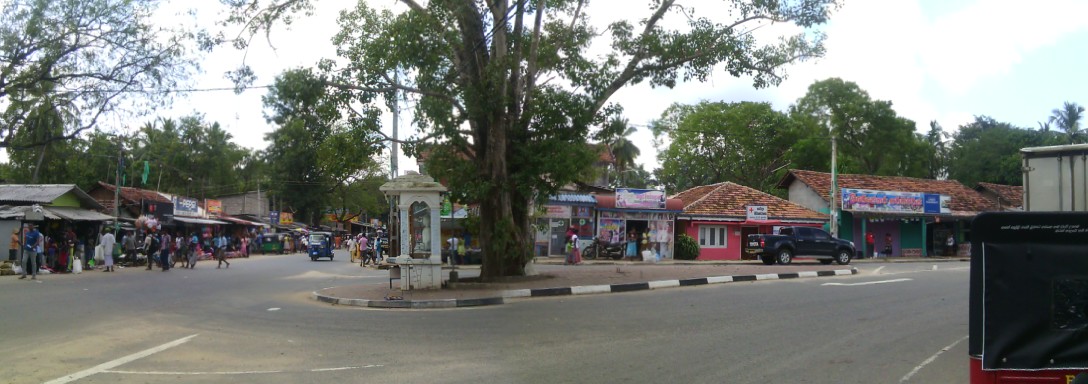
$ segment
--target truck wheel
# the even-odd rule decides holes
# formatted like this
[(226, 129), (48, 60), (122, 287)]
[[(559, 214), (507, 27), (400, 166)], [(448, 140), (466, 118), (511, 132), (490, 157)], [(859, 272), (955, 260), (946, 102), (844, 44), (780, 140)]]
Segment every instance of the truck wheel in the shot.
[(776, 259), (777, 263), (781, 265), (787, 265), (791, 263), (792, 259), (792, 251), (787, 248), (783, 248), (778, 251)]
[(851, 258), (851, 254), (846, 250), (839, 250), (836, 256), (835, 261), (840, 265), (844, 265), (849, 264)]
[(760, 254), (760, 259), (764, 265), (774, 265), (775, 263), (775, 259), (773, 255), (767, 254), (762, 254), (761, 256)]

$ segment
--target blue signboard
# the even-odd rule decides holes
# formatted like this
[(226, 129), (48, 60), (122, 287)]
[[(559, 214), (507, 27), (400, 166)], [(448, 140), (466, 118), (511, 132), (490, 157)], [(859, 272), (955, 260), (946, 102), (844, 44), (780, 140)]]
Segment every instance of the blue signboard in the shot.
[(196, 217), (199, 216), (199, 205), (197, 199), (175, 196), (172, 198), (174, 206), (174, 216)]
[(280, 220), (279, 217), (279, 211), (271, 211), (269, 212), (270, 218), (270, 223), (273, 225), (279, 225)]
[(948, 196), (913, 192), (885, 191), (880, 191), (842, 188), (842, 209), (849, 211), (890, 213), (919, 214), (947, 214), (951, 212), (948, 206), (950, 200)]

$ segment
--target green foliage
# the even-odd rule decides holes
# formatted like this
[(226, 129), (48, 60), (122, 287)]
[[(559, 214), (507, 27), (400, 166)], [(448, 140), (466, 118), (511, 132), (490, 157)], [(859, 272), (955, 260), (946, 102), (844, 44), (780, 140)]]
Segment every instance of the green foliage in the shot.
[[(424, 133), (406, 146), (406, 153), (421, 154), (425, 142), (434, 176), (447, 182), (457, 201), (481, 203), (481, 237), (487, 254), (481, 275), (486, 278), (520, 273), (531, 247), (529, 221), (533, 199), (540, 200), (580, 177), (597, 156), (586, 144), (590, 126), (600, 126), (621, 113), (621, 108), (608, 101), (620, 88), (635, 84), (672, 87), (680, 81), (704, 80), (719, 68), (734, 76), (750, 76), (757, 87), (777, 85), (783, 77), (783, 65), (823, 55), (823, 34), (809, 30), (767, 45), (758, 41), (752, 32), (766, 21), (787, 23), (806, 28), (825, 23), (836, 4), (833, 0), (791, 1), (736, 1), (730, 11), (682, 12), (675, 0), (649, 1), (650, 9), (643, 18), (617, 18), (606, 24), (591, 23), (588, 14), (614, 15), (589, 11), (590, 4), (577, 0), (558, 0), (530, 4), (523, 1), (470, 2), (456, 1), (406, 2), (409, 10), (399, 13), (380, 11), (363, 2), (340, 16), (341, 31), (334, 39), (341, 60), (324, 60), (319, 66), (322, 79), (338, 108), (360, 119), (371, 119), (394, 100), (396, 90), (408, 94), (416, 125)], [(229, 22), (244, 24), (251, 37), (313, 4), (309, 0), (230, 1), (234, 7)], [(588, 48), (596, 37), (612, 41), (594, 45), (612, 47), (602, 55)], [(592, 25), (609, 25), (602, 31)]]
[[(152, 24), (152, 16), (161, 2), (157, 0), (20, 0), (4, 2), (0, 7), (0, 74), (0, 103), (5, 109), (0, 116), (0, 146), (22, 149), (75, 138), (105, 116), (126, 118), (125, 112), (158, 108), (170, 98), (171, 93), (156, 91), (175, 88), (197, 67), (186, 44), (193, 35), (193, 29), (184, 27), (176, 29)], [(48, 115), (50, 130), (42, 130), (31, 126), (41, 126)], [(36, 131), (28, 134), (19, 133), (25, 128)], [(38, 177), (48, 177), (40, 172)]]
[(975, 121), (969, 124), (961, 126), (956, 134), (949, 153), (948, 166), (949, 177), (969, 186), (973, 186), (980, 182), (986, 182), (1010, 185), (1022, 185), (1022, 166), (1019, 149), (1029, 147), (1061, 144), (1069, 137), (1050, 132), (1022, 129), (1005, 122), (1000, 122), (986, 116), (976, 116)]
[(796, 140), (797, 131), (795, 122), (784, 114), (773, 110), (769, 104), (748, 102), (735, 103), (713, 102), (703, 102), (696, 105), (674, 105), (664, 112), (662, 118), (651, 124), (655, 135), (667, 135), (671, 144), (659, 155), (663, 167), (655, 172), (661, 182), (669, 191), (682, 191), (693, 187), (728, 181), (773, 193), (780, 172), (788, 163), (787, 156), (792, 145)]
[(792, 151), (793, 168), (820, 170), (830, 170), (829, 158), (829, 153), (819, 148), (829, 141), (829, 133), (838, 139), (838, 154), (837, 163), (840, 172), (876, 175), (925, 177), (928, 171), (930, 147), (921, 136), (916, 134), (914, 121), (897, 116), (890, 101), (874, 100), (856, 84), (836, 77), (811, 84), (807, 93), (791, 109), (791, 116), (801, 124), (802, 138)]
[(1065, 144), (1071, 144), (1084, 143), (1087, 135), (1081, 130), (1080, 125), (1085, 109), (1084, 107), (1075, 103), (1065, 102), (1061, 108), (1057, 108), (1053, 110), (1049, 122), (1055, 124), (1058, 129), (1066, 134)]
[(675, 253), (674, 258), (678, 260), (695, 260), (699, 254), (699, 246), (697, 240), (686, 234), (681, 233), (676, 236), (675, 249)]

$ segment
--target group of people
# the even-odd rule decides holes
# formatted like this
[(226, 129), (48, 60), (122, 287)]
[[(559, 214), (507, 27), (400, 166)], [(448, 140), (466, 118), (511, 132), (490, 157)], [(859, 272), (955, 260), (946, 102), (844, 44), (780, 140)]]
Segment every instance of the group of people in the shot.
[(40, 235), (35, 241), (34, 249), (21, 252), (18, 251), (23, 248), (22, 237), (18, 228), (12, 231), (9, 249), (9, 260), (14, 261), (22, 254), (33, 253), (35, 257), (34, 261), (38, 268), (45, 269), (51, 272), (79, 270), (84, 266), (79, 261), (85, 262), (89, 259), (86, 254), (87, 250), (91, 249), (87, 240), (87, 236), (77, 236), (75, 229), (70, 226), (47, 232), (42, 232), (40, 227), (29, 225), (22, 230), (24, 235), (33, 231)]
[[(211, 253), (217, 261), (217, 269), (222, 268), (225, 263), (228, 269), (231, 263), (226, 260), (226, 254), (232, 246), (243, 255), (248, 257), (250, 249), (250, 240), (246, 237), (237, 237), (233, 240), (224, 233), (208, 238), (202, 239), (198, 233), (194, 232), (188, 235), (181, 231), (163, 231), (159, 233), (149, 233), (144, 236), (142, 241), (138, 241), (135, 233), (131, 232), (126, 233), (121, 241), (127, 260), (135, 260), (137, 248), (141, 249), (147, 258), (147, 270), (151, 270), (154, 264), (158, 264), (162, 271), (166, 271), (176, 266), (179, 260), (183, 263), (182, 268), (194, 269), (200, 254)], [(103, 255), (112, 255), (111, 247), (103, 247)], [(112, 260), (107, 260), (107, 265), (112, 265)], [(111, 271), (112, 267), (106, 270)]]
[(568, 228), (566, 235), (566, 257), (563, 265), (577, 265), (582, 264), (581, 252), (578, 247), (578, 229), (572, 226)]
[(373, 235), (373, 242), (364, 232), (353, 236), (348, 236), (345, 242), (353, 263), (357, 260), (360, 260), (360, 265), (366, 265), (368, 264), (377, 265), (382, 261), (381, 246), (382, 237), (379, 234)]

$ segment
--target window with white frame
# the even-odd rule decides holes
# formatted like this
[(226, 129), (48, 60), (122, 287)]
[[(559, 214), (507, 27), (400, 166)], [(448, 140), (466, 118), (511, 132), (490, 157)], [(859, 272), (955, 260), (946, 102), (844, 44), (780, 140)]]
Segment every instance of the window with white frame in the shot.
[(723, 226), (700, 226), (698, 239), (700, 247), (705, 248), (727, 248), (727, 227)]

